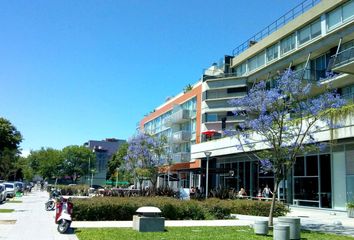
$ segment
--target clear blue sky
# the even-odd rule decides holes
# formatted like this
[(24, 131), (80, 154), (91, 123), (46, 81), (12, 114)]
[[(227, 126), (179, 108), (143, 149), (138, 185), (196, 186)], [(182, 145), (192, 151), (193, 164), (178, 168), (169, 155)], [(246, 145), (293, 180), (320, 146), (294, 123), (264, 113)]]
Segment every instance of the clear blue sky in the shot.
[(258, 0), (249, 1), (233, 0), (214, 1), (210, 0), (138, 0), (79, 0), (43, 1), (35, 0), (3, 0), (0, 4), (0, 116), (9, 119), (23, 135), (24, 140), (21, 146), (24, 150), (37, 149), (43, 146), (61, 149), (70, 144), (81, 144), (90, 139), (100, 140), (110, 136), (126, 140), (135, 133), (136, 124), (142, 119), (144, 115), (163, 103), (167, 96), (176, 95), (188, 84), (197, 82), (203, 70), (227, 54), (231, 54), (233, 49), (248, 38), (301, 2), (300, 0), (293, 1), (275, 0), (270, 1)]

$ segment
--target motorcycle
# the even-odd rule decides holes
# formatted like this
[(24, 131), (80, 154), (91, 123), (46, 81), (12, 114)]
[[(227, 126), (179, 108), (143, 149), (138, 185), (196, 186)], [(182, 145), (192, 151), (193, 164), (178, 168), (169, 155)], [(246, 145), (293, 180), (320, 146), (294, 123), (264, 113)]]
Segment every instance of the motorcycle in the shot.
[(56, 210), (55, 223), (58, 224), (57, 230), (61, 233), (65, 233), (70, 227), (72, 221), (73, 203), (72, 203), (70, 198), (66, 198), (62, 197), (61, 196), (60, 201), (59, 200), (56, 204)]
[(60, 192), (57, 190), (52, 190), (50, 194), (50, 198), (49, 199), (45, 204), (45, 208), (47, 211), (54, 210), (56, 201), (56, 197), (57, 199), (60, 195)]

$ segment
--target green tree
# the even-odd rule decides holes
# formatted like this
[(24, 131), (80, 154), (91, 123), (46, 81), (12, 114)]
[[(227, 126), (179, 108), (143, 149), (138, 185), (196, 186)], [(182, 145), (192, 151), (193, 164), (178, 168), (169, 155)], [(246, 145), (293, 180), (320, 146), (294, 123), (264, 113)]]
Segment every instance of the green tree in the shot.
[(27, 163), (32, 170), (32, 172), (38, 174), (44, 178), (47, 179), (56, 178), (56, 179), (62, 176), (63, 174), (62, 167), (64, 160), (63, 153), (59, 150), (54, 149), (50, 148), (42, 148), (39, 150), (35, 151), (31, 151), (30, 155), (27, 158)]
[(82, 176), (89, 174), (89, 165), (94, 166), (96, 161), (96, 156), (90, 149), (83, 146), (71, 145), (73, 146), (68, 146), (66, 147), (62, 150), (64, 159), (62, 167), (63, 169), (63, 173), (71, 178), (73, 183), (76, 183), (78, 179)]
[(126, 176), (128, 172), (121, 168), (122, 165), (123, 167), (125, 160), (125, 156), (127, 155), (128, 143), (123, 143), (119, 148), (117, 152), (114, 154), (112, 156), (108, 163), (107, 176), (108, 180), (109, 179), (115, 180), (117, 172), (116, 171), (118, 167), (120, 169), (118, 175), (123, 177), (122, 179), (120, 176), (121, 181), (124, 177), (124, 179), (126, 179), (126, 177), (130, 178), (128, 177), (130, 176)]
[(16, 174), (17, 170), (15, 167), (15, 163), (19, 156), (19, 145), (22, 141), (22, 135), (10, 121), (4, 118), (0, 117), (0, 179), (16, 178)]

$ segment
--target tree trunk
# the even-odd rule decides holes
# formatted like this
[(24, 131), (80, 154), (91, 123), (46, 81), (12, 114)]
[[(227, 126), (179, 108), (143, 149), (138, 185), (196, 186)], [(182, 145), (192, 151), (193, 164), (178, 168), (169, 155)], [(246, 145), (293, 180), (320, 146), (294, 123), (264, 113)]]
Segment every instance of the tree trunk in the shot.
[(272, 199), (269, 215), (269, 221), (268, 225), (271, 226), (273, 226), (273, 214), (275, 206), (275, 202), (277, 193), (278, 185), (278, 179), (277, 181), (276, 179), (274, 188), (273, 190)]

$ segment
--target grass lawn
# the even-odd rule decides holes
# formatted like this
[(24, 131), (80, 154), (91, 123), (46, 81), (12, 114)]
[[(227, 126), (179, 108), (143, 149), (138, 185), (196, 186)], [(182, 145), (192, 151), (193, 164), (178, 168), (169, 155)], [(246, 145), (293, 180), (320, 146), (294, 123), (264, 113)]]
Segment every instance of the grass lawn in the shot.
[(0, 209), (0, 213), (10, 213), (14, 211), (14, 209)]
[[(75, 232), (79, 239), (80, 240), (93, 240), (97, 239), (104, 240), (146, 240), (208, 240), (206, 239), (215, 240), (231, 240), (229, 239), (241, 240), (264, 239), (273, 240), (273, 235), (263, 236), (258, 236), (253, 233), (253, 229), (246, 227), (166, 227), (166, 231), (159, 233), (142, 233), (135, 231), (130, 228), (109, 228), (91, 229), (87, 228), (83, 229), (77, 229)], [(351, 237), (339, 236), (337, 235), (303, 231), (301, 234), (301, 240), (337, 240), (354, 239)]]

